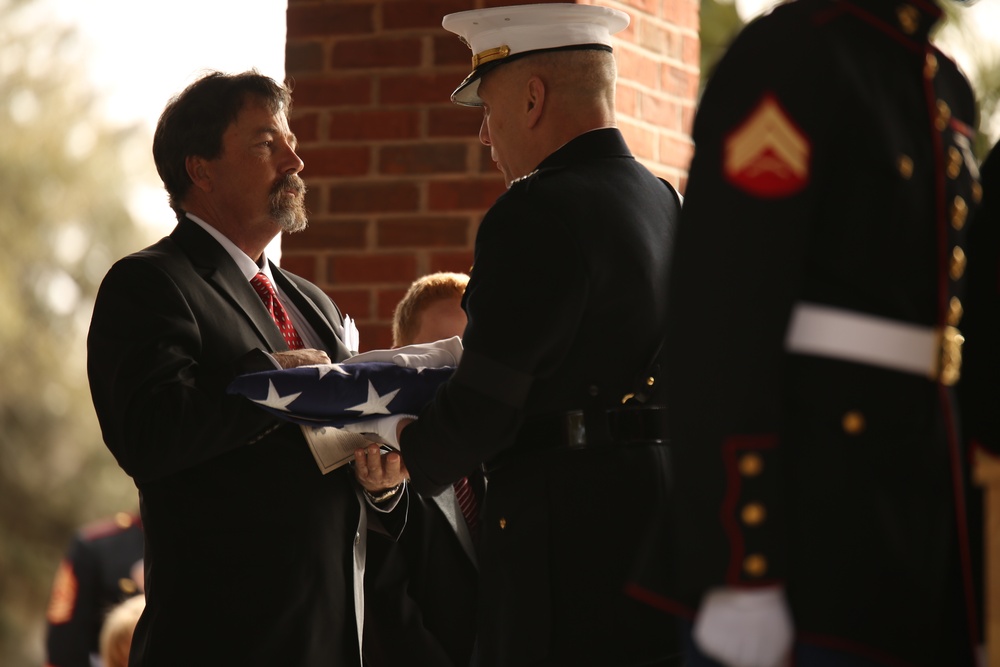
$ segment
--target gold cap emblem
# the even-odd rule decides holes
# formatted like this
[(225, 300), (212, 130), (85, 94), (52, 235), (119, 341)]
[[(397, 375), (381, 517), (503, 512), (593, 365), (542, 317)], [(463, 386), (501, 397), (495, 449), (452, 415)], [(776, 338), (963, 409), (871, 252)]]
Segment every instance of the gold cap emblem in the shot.
[(477, 68), (481, 65), (486, 63), (505, 58), (510, 54), (510, 46), (503, 45), (498, 47), (489, 49), (473, 55), (472, 60), (472, 65), (473, 69)]

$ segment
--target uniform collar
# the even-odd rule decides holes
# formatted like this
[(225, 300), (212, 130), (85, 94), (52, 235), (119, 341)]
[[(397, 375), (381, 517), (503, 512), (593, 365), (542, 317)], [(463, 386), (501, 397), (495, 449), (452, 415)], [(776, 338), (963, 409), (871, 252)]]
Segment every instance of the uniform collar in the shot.
[(598, 157), (631, 157), (632, 155), (619, 130), (613, 127), (593, 130), (587, 132), (573, 139), (552, 153), (539, 164), (537, 171), (550, 168), (570, 165), (589, 158)]

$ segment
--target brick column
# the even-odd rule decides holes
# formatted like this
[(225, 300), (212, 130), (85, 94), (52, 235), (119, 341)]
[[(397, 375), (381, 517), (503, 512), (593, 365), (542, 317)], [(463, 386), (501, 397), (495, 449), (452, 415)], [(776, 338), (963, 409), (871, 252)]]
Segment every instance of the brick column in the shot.
[[(448, 96), (470, 69), (470, 51), (454, 36), (441, 28), (441, 17), (450, 12), (516, 3), (488, 0), (288, 0), (286, 70), (293, 86), (292, 128), (298, 137), (309, 193), (310, 229), (282, 240), (282, 264), (322, 286), (359, 324), (362, 351), (390, 346), (389, 324), (394, 306), (413, 279), (432, 271), (469, 271), (473, 242), (481, 217), (505, 187), (478, 135), (481, 111), (452, 105)], [(600, 3), (627, 11), (633, 20), (616, 47), (620, 73), (618, 91), (619, 124), (635, 155), (656, 173), (682, 188), (692, 148), (689, 136), (698, 82), (698, 0), (636, 0)]]

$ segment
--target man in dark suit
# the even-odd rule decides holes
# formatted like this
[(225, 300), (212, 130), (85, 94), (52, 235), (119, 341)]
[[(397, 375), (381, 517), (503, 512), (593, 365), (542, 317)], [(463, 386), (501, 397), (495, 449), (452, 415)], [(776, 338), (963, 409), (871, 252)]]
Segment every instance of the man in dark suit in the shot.
[[(360, 567), (367, 516), (349, 466), (322, 475), (299, 426), (275, 419), (246, 400), (225, 394), (229, 381), (244, 372), (342, 360), (350, 355), (343, 316), (321, 289), (267, 261), (264, 248), (280, 231), (295, 232), (306, 227), (300, 161), (287, 121), (290, 99), (286, 89), (254, 71), (232, 76), (215, 73), (204, 76), (171, 101), (159, 119), (152, 154), (179, 221), (173, 232), (156, 244), (116, 262), (100, 286), (90, 331), (88, 369), (94, 403), (107, 445), (139, 489), (144, 529), (147, 605), (134, 635), (132, 665), (360, 665)], [(398, 488), (398, 456), (390, 460), (371, 459), (365, 491)], [(387, 509), (404, 494), (378, 493)]]
[(978, 637), (963, 483), (967, 454), (960, 439), (953, 387), (959, 375), (967, 220), (980, 201), (976, 162), (971, 151), (977, 115), (972, 91), (957, 66), (929, 41), (943, 9), (925, 0), (800, 0), (783, 4), (742, 31), (710, 79), (693, 126), (696, 148), (676, 243), (669, 302), (666, 375), (683, 381), (667, 386), (676, 479), (672, 543), (677, 590), (659, 600), (664, 608), (693, 620), (691, 665), (750, 667), (837, 665), (972, 666)]
[[(365, 614), (364, 656), (367, 667), (397, 667), (404, 664), (414, 667), (466, 667), (470, 661), (475, 635), (476, 580), (478, 576), (475, 541), (483, 492), (482, 475), (473, 474), (433, 495), (410, 493), (406, 529), (397, 541), (375, 534), (368, 541), (365, 581)], [(467, 320), (461, 302), (469, 276), (453, 273), (431, 273), (414, 281), (395, 309), (393, 319), (393, 343), (395, 347), (435, 341), (463, 335)]]
[(654, 507), (668, 491), (668, 456), (655, 361), (663, 330), (672, 230), (679, 209), (675, 192), (635, 160), (615, 125), (615, 69), (611, 35), (629, 24), (625, 13), (591, 5), (549, 4), (475, 10), (446, 16), (443, 27), (460, 35), (472, 49), (474, 70), (452, 97), (455, 102), (484, 108), (481, 136), (509, 187), (486, 214), (477, 235), (474, 262), (464, 304), (468, 316), (463, 355), (455, 374), (414, 422), (401, 421), (403, 457), (415, 491), (433, 494), (486, 463), (489, 485), (481, 526), (477, 665), (663, 665), (674, 650), (674, 637), (649, 611), (623, 594), (623, 587)]

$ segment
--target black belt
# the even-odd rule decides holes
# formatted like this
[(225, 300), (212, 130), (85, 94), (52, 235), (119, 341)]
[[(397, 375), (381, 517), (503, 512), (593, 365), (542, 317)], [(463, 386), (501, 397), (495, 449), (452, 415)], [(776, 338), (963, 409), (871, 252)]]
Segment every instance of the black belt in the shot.
[(490, 472), (505, 465), (522, 454), (532, 451), (558, 449), (563, 448), (573, 450), (668, 444), (666, 408), (662, 406), (633, 406), (600, 410), (577, 410), (529, 419), (520, 429), (514, 446), (492, 461), (483, 465), (485, 471)]

